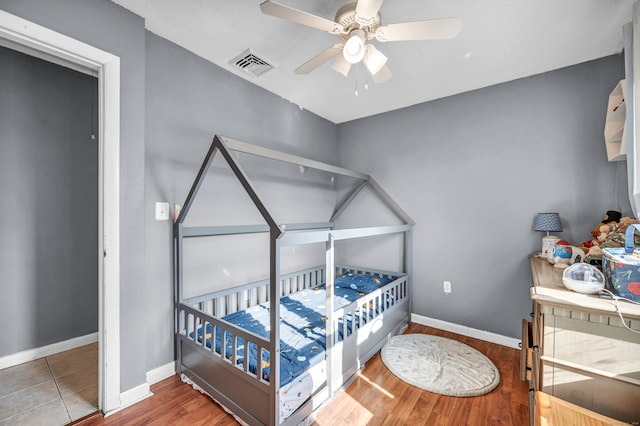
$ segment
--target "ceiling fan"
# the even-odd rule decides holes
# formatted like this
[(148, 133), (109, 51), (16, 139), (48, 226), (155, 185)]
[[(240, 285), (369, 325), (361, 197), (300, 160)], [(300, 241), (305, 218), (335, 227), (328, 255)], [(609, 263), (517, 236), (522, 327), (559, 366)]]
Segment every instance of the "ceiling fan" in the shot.
[(446, 18), (382, 25), (379, 11), (383, 0), (361, 0), (345, 4), (337, 10), (334, 21), (268, 0), (260, 4), (261, 11), (265, 14), (329, 32), (342, 40), (313, 57), (294, 71), (297, 74), (306, 74), (312, 71), (330, 59), (336, 57), (332, 65), (334, 70), (346, 77), (353, 64), (363, 63), (375, 82), (382, 83), (391, 77), (391, 73), (386, 64), (387, 57), (368, 41), (374, 38), (380, 42), (412, 40), (429, 40), (454, 38), (462, 28), (460, 18)]

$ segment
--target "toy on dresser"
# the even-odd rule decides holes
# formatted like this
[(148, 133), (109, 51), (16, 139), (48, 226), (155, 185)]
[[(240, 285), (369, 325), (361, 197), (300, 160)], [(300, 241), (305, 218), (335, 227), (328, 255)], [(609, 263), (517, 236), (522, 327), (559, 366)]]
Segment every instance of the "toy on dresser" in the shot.
[[(630, 225), (639, 223), (637, 220), (629, 217), (622, 217), (621, 213), (616, 211), (609, 211), (604, 216), (603, 221), (597, 224), (591, 233), (593, 239), (582, 243), (582, 247), (588, 250), (585, 258), (585, 262), (600, 266), (602, 265), (602, 249), (607, 248), (624, 247), (625, 243), (625, 234), (626, 230)], [(637, 241), (636, 244), (640, 243), (640, 237), (636, 236)]]
[(553, 256), (548, 261), (553, 264), (555, 268), (563, 269), (575, 263), (582, 262), (586, 252), (582, 248), (573, 246), (565, 240), (559, 240), (555, 245), (553, 249)]

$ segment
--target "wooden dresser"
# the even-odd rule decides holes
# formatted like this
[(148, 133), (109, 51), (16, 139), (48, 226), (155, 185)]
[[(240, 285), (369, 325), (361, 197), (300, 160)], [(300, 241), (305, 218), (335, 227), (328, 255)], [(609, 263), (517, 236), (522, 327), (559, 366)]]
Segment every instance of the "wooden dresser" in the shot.
[[(612, 418), (631, 423), (640, 422), (640, 335), (624, 328), (617, 313), (614, 301), (594, 295), (584, 295), (567, 290), (562, 283), (562, 270), (554, 268), (546, 259), (530, 256), (533, 283), (530, 293), (533, 304), (533, 322), (523, 322), (522, 376), (529, 380), (532, 397), (535, 391), (541, 391), (553, 396)], [(632, 329), (640, 331), (640, 305), (621, 301), (620, 308), (626, 323)], [(533, 401), (530, 402), (530, 413), (533, 420)]]

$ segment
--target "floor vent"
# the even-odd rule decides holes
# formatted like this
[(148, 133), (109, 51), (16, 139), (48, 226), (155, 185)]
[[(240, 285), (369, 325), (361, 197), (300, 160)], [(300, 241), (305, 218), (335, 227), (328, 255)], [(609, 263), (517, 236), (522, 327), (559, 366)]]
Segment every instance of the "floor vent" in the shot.
[(229, 63), (239, 69), (255, 77), (259, 76), (273, 68), (274, 67), (265, 61), (252, 53), (251, 53), (250, 49), (247, 49), (231, 60)]

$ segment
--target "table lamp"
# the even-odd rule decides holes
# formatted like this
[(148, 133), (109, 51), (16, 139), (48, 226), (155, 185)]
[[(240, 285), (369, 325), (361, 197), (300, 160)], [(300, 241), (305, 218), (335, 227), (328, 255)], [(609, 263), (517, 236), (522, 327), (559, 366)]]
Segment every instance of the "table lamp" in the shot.
[(560, 239), (556, 236), (549, 235), (549, 232), (562, 232), (562, 226), (560, 220), (559, 213), (538, 213), (534, 230), (547, 233), (542, 240), (542, 249), (541, 256), (550, 259), (553, 257), (553, 250), (554, 246)]

